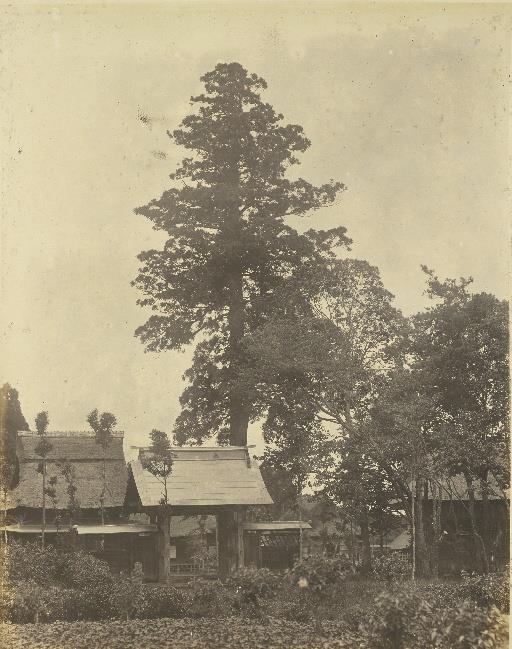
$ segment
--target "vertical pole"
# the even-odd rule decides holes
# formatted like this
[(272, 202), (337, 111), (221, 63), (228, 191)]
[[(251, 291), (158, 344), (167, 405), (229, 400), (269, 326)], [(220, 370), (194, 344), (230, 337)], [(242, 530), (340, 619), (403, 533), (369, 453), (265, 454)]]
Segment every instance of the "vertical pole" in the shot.
[(243, 522), (245, 518), (244, 513), (244, 509), (240, 508), (236, 513), (236, 540), (237, 568), (239, 569), (244, 567), (244, 537)]
[(411, 507), (412, 529), (412, 580), (414, 581), (416, 577), (416, 527), (415, 514), (416, 516), (415, 507), (415, 495), (416, 483), (413, 474), (411, 477)]

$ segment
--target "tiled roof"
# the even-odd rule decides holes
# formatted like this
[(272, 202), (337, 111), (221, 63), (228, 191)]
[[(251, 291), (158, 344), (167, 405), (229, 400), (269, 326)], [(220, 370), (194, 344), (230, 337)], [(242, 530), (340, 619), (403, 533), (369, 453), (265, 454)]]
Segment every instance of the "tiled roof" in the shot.
[[(76, 498), (81, 508), (100, 508), (99, 500), (102, 489), (103, 456), (101, 447), (90, 434), (77, 433), (73, 437), (69, 432), (62, 436), (54, 432), (49, 440), (53, 447), (47, 458), (47, 478), (56, 477), (57, 509), (65, 509), (68, 505), (67, 484), (57, 463), (61, 460), (70, 463), (74, 469), (77, 490)], [(20, 477), (19, 484), (9, 495), (9, 508), (22, 507), (38, 508), (42, 507), (42, 476), (37, 470), (41, 458), (34, 452), (39, 439), (34, 433), (22, 433), (18, 439), (18, 455), (20, 466)], [(124, 503), (127, 481), (127, 470), (123, 450), (122, 434), (118, 433), (108, 446), (106, 456), (106, 479), (107, 489), (103, 507), (121, 507)], [(52, 507), (50, 500), (47, 496), (46, 501), (48, 507)]]
[[(172, 473), (168, 481), (168, 497), (170, 505), (179, 506), (253, 505), (273, 504), (267, 491), (257, 464), (250, 459), (247, 447), (173, 447), (175, 456)], [(138, 459), (130, 463), (131, 469), (140, 499), (143, 506), (158, 506), (162, 497), (162, 483), (142, 466), (141, 460), (149, 451), (140, 448)]]

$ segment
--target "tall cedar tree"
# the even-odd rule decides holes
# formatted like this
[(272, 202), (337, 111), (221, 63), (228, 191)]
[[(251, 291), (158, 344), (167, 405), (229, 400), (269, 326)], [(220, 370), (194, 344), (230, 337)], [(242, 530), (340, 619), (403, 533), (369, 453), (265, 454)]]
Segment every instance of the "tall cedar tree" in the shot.
[(206, 92), (190, 99), (198, 110), (183, 120), (180, 128), (169, 134), (174, 143), (192, 152), (170, 177), (174, 185), (161, 196), (135, 211), (151, 220), (155, 229), (164, 231), (169, 236), (162, 250), (149, 250), (138, 255), (142, 265), (134, 283), (145, 296), (138, 302), (156, 312), (135, 333), (150, 351), (184, 348), (201, 332), (203, 339), (187, 377), (192, 384), (181, 398), (183, 409), (174, 433), (181, 442), (190, 437), (198, 441), (215, 434), (234, 445), (246, 445), (248, 423), (251, 416), (251, 397), (238, 379), (244, 362), (243, 337), (264, 319), (273, 296), (283, 279), (309, 258), (332, 255), (331, 247), (349, 244), (343, 227), (321, 233), (322, 245), (308, 233), (300, 234), (286, 222), (289, 217), (298, 217), (333, 202), (344, 185), (333, 181), (317, 187), (302, 179), (292, 180), (285, 178), (286, 169), (299, 163), (296, 154), (306, 151), (310, 144), (299, 125), (282, 125), (283, 116), (261, 100), (259, 92), (268, 86), (263, 79), (246, 71), (239, 63), (221, 63), (202, 77)]
[(40, 438), (38, 443), (35, 448), (35, 453), (42, 458), (38, 465), (38, 471), (42, 477), (42, 522), (41, 545), (44, 550), (45, 544), (46, 514), (46, 503), (47, 487), (46, 483), (47, 471), (47, 457), (53, 448), (52, 444), (48, 441), (46, 434), (49, 423), (48, 412), (42, 411), (36, 415), (35, 421), (36, 431)]
[(0, 480), (3, 497), (4, 521), (4, 538), (6, 541), (6, 534), (5, 527), (7, 516), (7, 497), (8, 491), (16, 485), (18, 468), (16, 448), (17, 444), (17, 432), (28, 429), (28, 425), (22, 413), (17, 390), (6, 383), (0, 389)]
[(105, 525), (104, 506), (107, 491), (106, 466), (106, 455), (107, 449), (112, 440), (113, 432), (117, 422), (116, 418), (112, 413), (103, 412), (100, 416), (96, 408), (87, 417), (88, 422), (95, 434), (95, 441), (101, 446), (103, 455), (102, 470), (102, 488), (99, 499), (100, 503), (101, 523)]

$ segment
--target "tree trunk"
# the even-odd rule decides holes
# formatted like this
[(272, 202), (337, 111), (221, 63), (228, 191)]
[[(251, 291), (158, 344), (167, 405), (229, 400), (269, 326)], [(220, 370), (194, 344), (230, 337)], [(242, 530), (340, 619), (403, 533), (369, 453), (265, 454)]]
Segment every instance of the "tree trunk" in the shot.
[(416, 565), (418, 577), (429, 577), (430, 573), (426, 540), (425, 536), (423, 496), (424, 479), (418, 478), (416, 481), (415, 513), (416, 551)]
[(106, 489), (106, 449), (103, 445), (103, 454), (102, 477), (102, 490), (100, 498), (101, 525), (105, 525), (104, 510), (104, 504)]
[(371, 549), (369, 527), (367, 507), (364, 506), (360, 515), (360, 522), (362, 546), (362, 571), (365, 575), (371, 573), (372, 569), (372, 564)]
[(488, 476), (488, 472), (484, 471), (480, 479), (482, 496), (481, 507), (481, 535), (483, 543), (484, 544), (487, 557), (489, 556), (490, 545), (490, 526), (491, 522), (490, 517), (489, 499)]
[(237, 368), (242, 353), (241, 344), (244, 333), (244, 316), (243, 283), (242, 271), (239, 262), (234, 264), (233, 274), (230, 281), (229, 312), (228, 316), (229, 334), (229, 350), (231, 379), (229, 413), (230, 439), (230, 446), (247, 446), (247, 431), (249, 420), (249, 409), (244, 396), (242, 388), (238, 385), (238, 372)]
[(43, 550), (45, 547), (45, 540), (46, 518), (46, 462), (43, 458), (42, 467), (42, 482), (43, 486), (42, 501), (42, 525), (41, 546)]
[(165, 510), (159, 513), (157, 518), (159, 530), (158, 533), (158, 580), (162, 583), (167, 583), (170, 575), (170, 516), (166, 507)]
[(442, 536), (441, 523), (442, 499), (442, 491), (440, 487), (433, 482), (432, 483), (432, 536), (431, 559), (431, 572), (433, 577), (438, 577), (439, 573), (439, 549)]
[(475, 510), (475, 494), (472, 477), (469, 474), (465, 476), (467, 484), (469, 501), (468, 506), (471, 532), (473, 543), (472, 543), (474, 551), (476, 557), (480, 557), (482, 569), (485, 573), (489, 573), (489, 566), (487, 553), (485, 545), (481, 535), (479, 533), (477, 528)]

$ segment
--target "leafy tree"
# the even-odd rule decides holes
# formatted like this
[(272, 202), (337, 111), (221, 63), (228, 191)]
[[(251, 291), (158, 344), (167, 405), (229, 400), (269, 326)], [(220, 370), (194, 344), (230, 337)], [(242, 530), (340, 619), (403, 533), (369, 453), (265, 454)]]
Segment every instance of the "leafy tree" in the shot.
[(17, 390), (13, 388), (6, 382), (0, 389), (0, 483), (3, 494), (4, 508), (4, 539), (7, 540), (7, 534), (5, 527), (7, 516), (7, 498), (8, 490), (15, 486), (17, 479), (18, 465), (16, 449), (17, 441), (17, 433), (21, 430), (28, 430), (28, 425), (22, 413)]
[(76, 517), (80, 508), (80, 504), (77, 495), (76, 474), (75, 467), (69, 462), (61, 461), (59, 464), (60, 472), (66, 483), (66, 491), (68, 499), (67, 506), (70, 522), (71, 524)]
[(168, 481), (172, 473), (173, 464), (175, 455), (172, 451), (170, 441), (167, 434), (165, 432), (153, 429), (150, 434), (151, 443), (147, 455), (144, 456), (143, 463), (144, 468), (150, 472), (162, 485), (163, 489), (161, 503), (165, 507), (169, 506), (168, 495)]
[[(508, 349), (509, 345), (508, 322), (508, 303), (486, 293), (472, 294), (468, 289), (471, 283), (470, 279), (440, 281), (431, 270), (423, 268), (427, 275), (428, 293), (433, 302), (432, 306), (414, 318), (414, 349), (416, 365), (426, 378), (424, 382), (426, 393), (436, 399), (437, 406), (434, 415), (432, 425), (437, 432), (445, 468), (448, 475), (463, 474), (466, 480), (469, 498), (468, 511), (476, 553), (480, 554), (484, 569), (488, 568), (487, 552), (489, 548), (489, 476), (493, 476), (504, 491), (510, 483), (508, 460), (510, 453), (509, 413), (510, 409)], [(475, 483), (481, 483), (483, 519), (479, 530), (475, 514)]]
[[(308, 446), (321, 461), (316, 467), (309, 461), (309, 472), (315, 471), (320, 482), (332, 485), (333, 474), (340, 480), (350, 478), (353, 501), (359, 512), (358, 520), (363, 536), (365, 550), (363, 557), (366, 569), (371, 563), (368, 489), (356, 487), (365, 483), (376, 460), (370, 460), (366, 426), (372, 407), (390, 372), (403, 361), (403, 340), (407, 333), (407, 322), (392, 304), (393, 297), (383, 286), (377, 269), (363, 261), (346, 259), (307, 267), (288, 284), (286, 299), (282, 300), (285, 307), (253, 334), (248, 345), (254, 360), (251, 370), (259, 382), (257, 386), (270, 415), (275, 408), (289, 411), (282, 419), (281, 431), (284, 439), (279, 442), (281, 448), (299, 449), (292, 437), (302, 429), (305, 438), (302, 446)], [(303, 425), (287, 427), (297, 409), (295, 404), (299, 404), (304, 417)], [(266, 426), (277, 432), (280, 426), (268, 419)]]
[(49, 423), (48, 412), (42, 411), (36, 415), (35, 421), (36, 431), (39, 436), (39, 440), (35, 448), (35, 453), (42, 458), (38, 466), (38, 471), (42, 477), (42, 522), (41, 545), (44, 550), (45, 544), (46, 514), (46, 505), (47, 487), (46, 483), (47, 473), (47, 457), (53, 448), (52, 444), (48, 440), (46, 434)]
[(134, 283), (145, 296), (138, 302), (156, 312), (136, 332), (149, 351), (180, 349), (201, 335), (192, 367), (186, 375), (190, 382), (181, 399), (183, 410), (176, 424), (176, 438), (201, 440), (215, 434), (234, 445), (246, 445), (248, 420), (254, 415), (251, 393), (240, 377), (245, 361), (243, 338), (268, 316), (276, 292), (284, 280), (307, 260), (332, 257), (332, 246), (346, 246), (349, 242), (342, 227), (321, 234), (320, 239), (310, 233), (300, 234), (288, 222), (289, 218), (302, 216), (313, 210), (332, 203), (344, 185), (333, 181), (317, 187), (301, 178), (294, 180), (286, 178), (286, 171), (298, 162), (297, 154), (306, 151), (310, 144), (299, 125), (283, 125), (283, 117), (261, 99), (260, 92), (266, 88), (266, 82), (255, 74), (250, 74), (238, 63), (220, 64), (201, 78), (206, 91), (190, 100), (198, 111), (184, 118), (180, 128), (169, 134), (173, 142), (191, 152), (171, 176), (172, 186), (161, 196), (135, 212), (152, 220), (155, 229), (164, 231), (169, 236), (162, 250), (148, 250), (138, 255), (142, 265)]
[(99, 500), (100, 501), (101, 523), (105, 525), (104, 509), (104, 505), (107, 492), (106, 467), (106, 453), (113, 437), (113, 432), (117, 422), (116, 418), (111, 412), (103, 412), (100, 416), (96, 408), (88, 414), (87, 420), (95, 434), (95, 441), (101, 446), (103, 455), (102, 472), (102, 489)]

